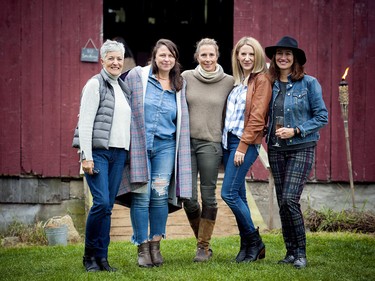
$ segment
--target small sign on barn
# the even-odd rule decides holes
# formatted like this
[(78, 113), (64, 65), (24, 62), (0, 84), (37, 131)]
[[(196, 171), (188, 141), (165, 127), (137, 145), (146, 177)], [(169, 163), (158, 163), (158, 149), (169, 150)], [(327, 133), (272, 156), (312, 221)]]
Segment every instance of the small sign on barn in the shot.
[[(87, 41), (87, 42), (85, 46), (81, 49), (81, 61), (84, 62), (98, 62), (99, 58), (99, 51), (96, 47), (91, 38)], [(87, 45), (90, 43), (90, 41), (94, 48), (87, 48)]]

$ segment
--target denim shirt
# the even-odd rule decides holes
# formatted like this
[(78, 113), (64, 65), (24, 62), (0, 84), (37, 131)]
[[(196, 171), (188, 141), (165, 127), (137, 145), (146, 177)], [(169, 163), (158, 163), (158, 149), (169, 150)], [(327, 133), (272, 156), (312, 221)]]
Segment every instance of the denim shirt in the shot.
[[(286, 94), (284, 102), (284, 126), (288, 128), (299, 128), (300, 134), (291, 138), (286, 141), (287, 145), (291, 145), (302, 144), (302, 143), (318, 141), (320, 137), (319, 130), (328, 123), (328, 113), (322, 95), (322, 89), (317, 79), (308, 75), (304, 75), (304, 78), (300, 80), (292, 82), (289, 75), (288, 78), (288, 83), (286, 89)], [(273, 85), (272, 96), (269, 109), (269, 128), (274, 127), (273, 120), (273, 109), (275, 100), (280, 91), (280, 84), (278, 80), (276, 80)], [(267, 144), (270, 140), (270, 133), (267, 136)]]
[(146, 133), (147, 149), (153, 149), (153, 142), (155, 137), (167, 140), (175, 140), (176, 128), (177, 108), (175, 91), (169, 90), (163, 90), (161, 85), (150, 71), (144, 100), (145, 118)]

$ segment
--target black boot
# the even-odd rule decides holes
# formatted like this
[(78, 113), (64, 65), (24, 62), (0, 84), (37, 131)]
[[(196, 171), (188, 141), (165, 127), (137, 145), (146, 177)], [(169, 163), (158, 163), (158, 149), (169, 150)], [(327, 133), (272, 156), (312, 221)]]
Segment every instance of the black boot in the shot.
[(284, 258), (284, 259), (278, 261), (278, 264), (293, 264), (296, 258), (295, 251), (294, 249), (287, 249), (287, 252)]
[(278, 264), (293, 264), (295, 260), (296, 259), (294, 255), (290, 254), (286, 254), (286, 257), (285, 255), (284, 259), (278, 261)]
[(294, 262), (293, 264), (295, 268), (300, 269), (305, 268), (307, 265), (307, 261), (306, 257), (297, 257)]
[(296, 258), (293, 264), (295, 268), (300, 269), (305, 268), (307, 265), (306, 253), (306, 249), (304, 247), (302, 248), (297, 248), (296, 251)]
[(83, 264), (87, 272), (95, 272), (100, 271), (100, 267), (97, 263), (95, 256), (95, 249), (87, 247), (85, 247), (83, 259)]
[(99, 266), (101, 271), (116, 272), (117, 270), (118, 269), (110, 266), (108, 261), (107, 258), (102, 257), (104, 258), (99, 258), (97, 259), (97, 263)]
[(83, 264), (87, 272), (95, 272), (100, 271), (100, 268), (96, 261), (95, 257), (89, 256), (83, 256)]
[(263, 243), (259, 233), (259, 227), (255, 232), (251, 233), (247, 238), (247, 242), (248, 244), (246, 254), (246, 258), (245, 256), (244, 262), (251, 262), (256, 261), (256, 260), (265, 258), (265, 247), (264, 243)]
[(236, 258), (236, 262), (243, 262), (246, 257), (247, 248), (248, 246), (248, 242), (246, 238), (245, 237), (241, 237), (240, 244), (240, 250), (237, 255)]

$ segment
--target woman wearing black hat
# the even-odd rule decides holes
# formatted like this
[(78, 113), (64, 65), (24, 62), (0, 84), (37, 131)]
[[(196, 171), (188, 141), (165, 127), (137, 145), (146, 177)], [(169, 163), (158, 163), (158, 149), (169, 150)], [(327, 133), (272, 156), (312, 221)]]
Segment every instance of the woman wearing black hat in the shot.
[(293, 264), (297, 269), (307, 267), (306, 250), (306, 239), (304, 221), (299, 201), (305, 184), (313, 166), (315, 155), (315, 147), (319, 139), (319, 130), (328, 123), (328, 113), (322, 95), (322, 89), (316, 78), (305, 74), (303, 65), (307, 62), (304, 51), (298, 48), (298, 43), (293, 37), (285, 36), (274, 46), (265, 47), (266, 56), (271, 60), (269, 71), (273, 85), (272, 98), (269, 109), (269, 132), (267, 138), (269, 162), (274, 179), (284, 241), (287, 252), (285, 258), (279, 261), (280, 264)]

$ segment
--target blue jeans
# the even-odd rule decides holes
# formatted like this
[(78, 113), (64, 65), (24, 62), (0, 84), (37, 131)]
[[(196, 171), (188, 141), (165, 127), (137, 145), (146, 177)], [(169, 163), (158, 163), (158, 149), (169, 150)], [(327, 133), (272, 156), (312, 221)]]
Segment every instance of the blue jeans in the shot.
[(89, 188), (93, 198), (93, 204), (89, 212), (86, 223), (85, 250), (91, 255), (99, 258), (103, 257), (107, 258), (108, 248), (110, 241), (110, 231), (112, 210), (122, 177), (123, 172), (128, 154), (128, 152), (122, 148), (109, 148), (109, 150), (103, 149), (94, 149), (92, 152), (95, 169), (98, 173), (91, 175), (85, 173), (85, 177), (87, 181)]
[(230, 208), (235, 216), (241, 238), (256, 231), (251, 215), (247, 200), (245, 178), (248, 171), (257, 158), (258, 154), (258, 149), (257, 145), (249, 145), (246, 153), (242, 165), (238, 166), (234, 166), (234, 156), (240, 140), (234, 135), (228, 132), (228, 144), (227, 149), (223, 149), (223, 157), (225, 172), (222, 186), (221, 195), (222, 198)]
[[(176, 144), (174, 140), (163, 140), (155, 138), (153, 144), (152, 150), (148, 150), (148, 158), (149, 178), (151, 178), (147, 186), (147, 193), (139, 193), (133, 192), (132, 197), (130, 213), (133, 230), (133, 234), (131, 240), (135, 245), (139, 245), (153, 239), (154, 237), (158, 236), (165, 237), (168, 214), (168, 195), (170, 180), (174, 169)], [(148, 234), (148, 229), (151, 232)]]

